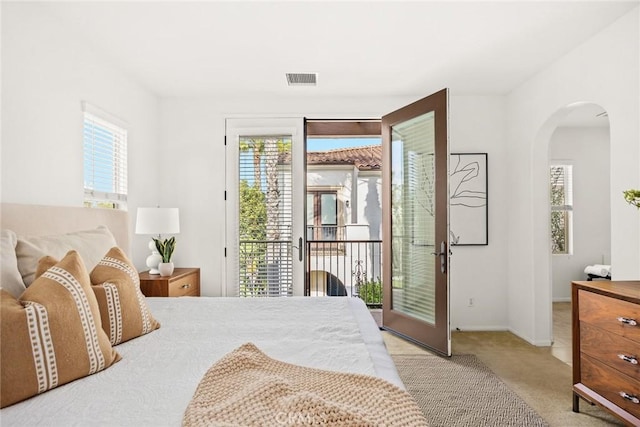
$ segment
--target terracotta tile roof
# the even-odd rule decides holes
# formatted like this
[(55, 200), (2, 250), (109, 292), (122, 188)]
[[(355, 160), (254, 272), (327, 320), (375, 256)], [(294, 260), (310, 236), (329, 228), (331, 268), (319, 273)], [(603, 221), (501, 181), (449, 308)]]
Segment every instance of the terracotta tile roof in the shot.
[[(382, 162), (382, 149), (381, 145), (372, 145), (360, 147), (336, 149), (324, 151), (311, 151), (307, 152), (307, 165), (354, 165), (360, 170), (380, 170)], [(279, 163), (290, 163), (290, 152), (280, 156)]]

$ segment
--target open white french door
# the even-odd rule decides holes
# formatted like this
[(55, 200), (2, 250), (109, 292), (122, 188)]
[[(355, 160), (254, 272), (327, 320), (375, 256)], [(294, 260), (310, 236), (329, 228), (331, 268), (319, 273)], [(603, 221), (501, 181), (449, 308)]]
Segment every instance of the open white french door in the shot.
[(449, 258), (448, 129), (448, 91), (445, 89), (382, 117), (383, 166), (383, 327), (444, 355), (451, 355), (451, 342), (449, 308), (449, 281), (448, 272)]
[(304, 295), (304, 231), (305, 209), (304, 138), (304, 118), (231, 118), (226, 120), (226, 195), (226, 288), (225, 296), (279, 296)]

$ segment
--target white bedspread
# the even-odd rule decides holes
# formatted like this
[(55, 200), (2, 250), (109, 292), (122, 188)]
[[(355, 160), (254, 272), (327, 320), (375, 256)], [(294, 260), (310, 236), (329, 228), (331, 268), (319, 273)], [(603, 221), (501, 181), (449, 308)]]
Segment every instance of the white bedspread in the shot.
[(41, 425), (62, 426), (179, 426), (184, 412), (202, 376), (214, 362), (243, 343), (252, 342), (269, 356), (287, 362), (317, 368), (379, 376), (403, 387), (375, 323), (360, 299), (347, 297), (246, 299), (232, 298), (202, 298), (147, 298), (149, 307), (162, 326), (156, 331), (116, 347), (124, 359), (107, 370), (60, 387), (0, 411), (0, 423), (4, 426)]

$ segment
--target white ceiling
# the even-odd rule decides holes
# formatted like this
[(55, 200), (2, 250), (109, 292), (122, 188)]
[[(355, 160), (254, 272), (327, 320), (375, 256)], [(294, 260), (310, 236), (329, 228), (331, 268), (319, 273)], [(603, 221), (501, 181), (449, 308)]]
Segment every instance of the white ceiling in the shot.
[[(46, 2), (39, 5), (104, 55), (159, 96), (209, 96), (219, 94), (285, 96), (360, 96), (379, 95), (418, 96), (448, 86), (453, 94), (506, 94), (547, 65), (639, 4), (639, 0), (627, 1), (558, 1), (544, 2), (424, 1), (402, 2), (389, 0), (370, 2), (289, 1), (285, 2), (203, 1)], [(319, 72), (318, 87), (286, 87), (285, 72)]]

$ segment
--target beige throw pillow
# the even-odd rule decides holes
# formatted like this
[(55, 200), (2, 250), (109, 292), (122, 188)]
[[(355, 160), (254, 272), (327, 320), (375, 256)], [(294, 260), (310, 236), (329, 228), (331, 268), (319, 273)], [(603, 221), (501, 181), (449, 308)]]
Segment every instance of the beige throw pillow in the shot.
[(0, 268), (1, 274), (0, 283), (0, 287), (13, 295), (14, 297), (18, 298), (26, 288), (20, 273), (18, 269), (15, 249), (17, 244), (17, 236), (12, 230), (0, 230), (0, 247), (1, 263)]
[[(109, 338), (113, 346), (148, 333), (160, 327), (159, 323), (154, 319), (146, 303), (145, 296), (141, 293), (138, 272), (120, 248), (114, 247), (107, 253), (90, 274), (93, 289), (100, 309), (103, 329)], [(57, 262), (53, 257), (44, 257), (39, 261), (36, 277)]]
[(100, 312), (96, 298), (91, 288), (89, 276), (78, 252), (70, 251), (63, 259), (45, 272), (17, 299), (5, 291), (0, 291), (0, 371), (1, 380), (0, 407), (4, 407), (77, 379), (105, 369), (120, 360), (120, 355), (114, 350), (101, 326)]
[(31, 237), (18, 236), (16, 252), (18, 267), (23, 279), (24, 284), (28, 287), (34, 281), (38, 262), (43, 256), (51, 256), (60, 260), (69, 250), (76, 250), (82, 258), (87, 270), (91, 271), (109, 249), (117, 245), (114, 237), (107, 227), (102, 226), (95, 229), (81, 231), (58, 235)]

